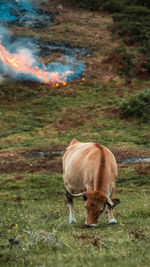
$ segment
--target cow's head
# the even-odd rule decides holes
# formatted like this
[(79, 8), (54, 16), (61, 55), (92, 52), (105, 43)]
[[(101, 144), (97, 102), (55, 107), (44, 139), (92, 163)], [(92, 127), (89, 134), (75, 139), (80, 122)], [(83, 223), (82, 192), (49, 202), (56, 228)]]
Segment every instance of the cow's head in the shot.
[[(101, 216), (104, 212), (106, 208), (107, 205), (111, 208), (119, 203), (119, 201), (120, 200), (113, 199), (115, 200), (108, 199), (103, 193), (99, 191), (92, 190), (86, 193), (86, 195), (87, 200), (86, 205), (87, 215), (85, 224), (90, 227), (94, 227), (98, 226), (98, 221)], [(116, 202), (117, 200), (118, 202)]]

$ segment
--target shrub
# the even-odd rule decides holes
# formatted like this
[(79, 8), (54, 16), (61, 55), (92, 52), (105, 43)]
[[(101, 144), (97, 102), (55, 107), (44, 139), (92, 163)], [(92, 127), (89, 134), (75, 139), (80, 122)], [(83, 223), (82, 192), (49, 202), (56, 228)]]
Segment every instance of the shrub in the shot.
[(148, 0), (142, 1), (144, 0), (132, 0), (134, 1), (128, 0), (119, 0), (121, 1), (115, 0), (75, 0), (76, 3), (85, 8), (92, 10), (96, 10), (101, 7), (104, 7), (104, 10), (114, 13), (115, 12), (122, 12), (126, 5), (127, 6), (135, 5), (138, 6), (144, 6), (150, 8), (150, 1)]
[(82, 7), (86, 8), (92, 11), (96, 10), (103, 5), (104, 1), (105, 0), (75, 0), (77, 4), (78, 4)]
[(150, 37), (150, 9), (146, 7), (140, 6), (127, 6), (123, 11), (123, 12), (115, 14), (112, 16), (115, 23), (120, 32), (121, 35), (129, 36), (130, 38), (130, 43), (142, 42), (143, 43), (149, 39)]
[(132, 0), (134, 1), (128, 0), (124, 0), (126, 1), (122, 1), (127, 5), (134, 5), (145, 6), (149, 8), (150, 8), (150, 1), (148, 0), (143, 0), (145, 1), (141, 0)]
[[(139, 77), (146, 77), (146, 75), (150, 73), (150, 32), (150, 0), (132, 0), (134, 1), (128, 0), (119, 0), (121, 1), (115, 0), (75, 0), (79, 5), (86, 8), (90, 10), (95, 10), (102, 9), (111, 13), (113, 13), (112, 17), (114, 21), (112, 28), (112, 32), (117, 32), (121, 36), (122, 36), (124, 41), (126, 45), (131, 45), (135, 44), (139, 47), (138, 51), (141, 53), (139, 60), (140, 64), (136, 64), (139, 69), (135, 69), (135, 71), (135, 75), (137, 73)], [(135, 67), (132, 63), (128, 55), (124, 55), (122, 62), (123, 68), (120, 69), (120, 73), (123, 73), (130, 76), (134, 73), (134, 69), (131, 69)], [(139, 75), (141, 73), (141, 69), (143, 71), (142, 75)], [(134, 58), (133, 61), (134, 63)]]
[(110, 13), (115, 13), (123, 11), (123, 10), (125, 7), (122, 3), (117, 0), (107, 0), (109, 1), (104, 1), (103, 6), (104, 10), (107, 11), (112, 12)]
[(75, 0), (77, 4), (78, 4), (82, 7), (86, 8), (90, 10), (94, 10), (92, 11), (99, 9), (101, 7), (103, 7), (105, 11), (108, 11), (113, 13), (116, 12), (121, 12), (119, 11), (123, 10), (124, 5), (120, 2), (118, 4), (118, 0)]
[(148, 73), (150, 74), (150, 54), (148, 52), (145, 65), (142, 67), (145, 67), (146, 68)]
[(139, 118), (143, 121), (149, 121), (150, 119), (150, 89), (146, 89), (146, 90), (140, 92), (135, 95), (131, 96), (132, 97), (128, 100), (124, 100), (121, 104), (121, 117), (123, 118), (127, 118), (132, 117)]
[(132, 55), (130, 55), (127, 51), (126, 47), (125, 46), (121, 46), (117, 48), (116, 47), (116, 52), (119, 54), (120, 58), (121, 66), (119, 68), (119, 74), (124, 74), (128, 76), (129, 77), (133, 76), (132, 75), (132, 69), (134, 65), (132, 59)]

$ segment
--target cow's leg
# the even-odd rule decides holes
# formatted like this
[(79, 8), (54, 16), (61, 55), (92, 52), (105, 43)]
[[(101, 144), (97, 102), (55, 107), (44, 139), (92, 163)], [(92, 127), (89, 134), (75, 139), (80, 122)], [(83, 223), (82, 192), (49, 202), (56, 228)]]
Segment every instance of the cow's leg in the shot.
[(108, 220), (109, 224), (116, 224), (117, 222), (114, 217), (112, 208), (108, 208)]
[(75, 223), (76, 223), (76, 220), (74, 214), (74, 201), (72, 197), (66, 194), (67, 198), (68, 205), (69, 209), (69, 220), (70, 224)]
[[(108, 220), (109, 224), (116, 224), (117, 222), (114, 217), (113, 210), (112, 208), (108, 207)], [(114, 189), (113, 187), (112, 192), (110, 196), (110, 198), (114, 198), (113, 197), (115, 193), (115, 187)]]

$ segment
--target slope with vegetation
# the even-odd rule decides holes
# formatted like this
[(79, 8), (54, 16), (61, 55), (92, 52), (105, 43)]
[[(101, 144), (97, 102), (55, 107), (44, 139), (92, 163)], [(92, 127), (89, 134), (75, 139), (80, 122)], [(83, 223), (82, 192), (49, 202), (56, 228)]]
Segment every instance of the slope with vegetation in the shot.
[[(55, 89), (49, 85), (24, 81), (15, 82), (7, 78), (1, 83), (0, 96), (0, 182), (1, 189), (0, 215), (0, 266), (7, 266), (63, 266), (120, 266), (123, 262), (124, 266), (149, 266), (150, 256), (150, 209), (149, 205), (150, 199), (149, 189), (150, 183), (150, 168), (149, 163), (137, 163), (131, 164), (121, 163), (122, 158), (135, 157), (150, 157), (150, 151), (150, 104), (150, 83), (147, 67), (139, 62), (139, 54), (145, 65), (148, 53), (147, 46), (141, 40), (125, 43), (131, 38), (132, 34), (124, 35), (122, 26), (117, 24), (129, 9), (132, 10), (129, 1), (119, 1), (121, 5), (116, 5), (117, 1), (75, 1), (83, 5), (80, 7), (73, 1), (59, 1), (48, 1), (47, 6), (42, 5), (46, 10), (59, 12), (57, 19), (51, 27), (40, 30), (24, 29), (24, 34), (28, 36), (39, 36), (44, 40), (58, 41), (85, 47), (91, 51), (91, 55), (85, 58), (79, 58), (86, 63), (85, 81), (77, 81)], [(96, 229), (88, 229), (84, 227), (84, 204), (81, 199), (76, 200), (76, 209), (77, 225), (68, 225), (68, 210), (63, 189), (61, 159), (63, 151), (73, 137), (83, 141), (95, 141), (107, 146), (113, 151), (118, 162), (119, 174), (117, 185), (116, 196), (121, 199), (121, 203), (114, 211), (118, 224), (112, 227), (108, 225), (106, 216), (101, 219), (100, 226)], [(148, 13), (149, 8), (148, 4), (143, 7), (139, 5), (140, 1), (131, 1), (140, 9)], [(10, 26), (13, 33), (17, 35), (22, 34), (22, 27)], [(61, 53), (40, 59), (44, 62), (50, 62)], [(122, 5), (127, 7), (122, 9)], [(142, 46), (142, 51), (138, 48)]]
[(135, 0), (135, 1), (122, 0), (118, 2), (117, 0), (86, 0), (88, 1), (82, 0), (75, 0), (80, 6), (85, 7), (90, 10), (103, 10), (112, 14), (112, 16), (114, 23), (112, 27), (112, 32), (118, 35), (127, 46), (126, 48), (128, 56), (132, 62), (129, 72), (130, 76), (139, 76), (144, 78), (149, 76), (150, 70), (150, 54), (149, 50), (150, 46), (150, 2), (148, 1)]

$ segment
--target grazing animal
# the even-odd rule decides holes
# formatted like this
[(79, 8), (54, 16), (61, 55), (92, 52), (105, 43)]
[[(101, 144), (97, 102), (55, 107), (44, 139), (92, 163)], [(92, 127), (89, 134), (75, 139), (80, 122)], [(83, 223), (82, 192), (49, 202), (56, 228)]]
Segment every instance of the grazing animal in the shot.
[(118, 174), (116, 161), (114, 156), (111, 151), (107, 148), (97, 143), (92, 142), (84, 143), (77, 140), (73, 139), (67, 148), (63, 156), (63, 177), (65, 188), (69, 209), (69, 219), (70, 223), (76, 222), (74, 214), (74, 205), (73, 198), (81, 196), (85, 197), (86, 203), (86, 217), (85, 224), (90, 227), (94, 227), (98, 226), (98, 220), (106, 209), (108, 212), (108, 220), (110, 224), (116, 224), (114, 217), (112, 208), (121, 202), (119, 199), (114, 199), (115, 187), (115, 181)]

